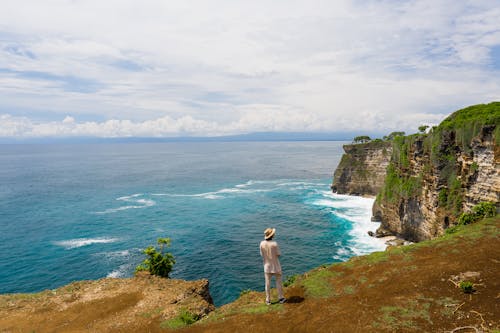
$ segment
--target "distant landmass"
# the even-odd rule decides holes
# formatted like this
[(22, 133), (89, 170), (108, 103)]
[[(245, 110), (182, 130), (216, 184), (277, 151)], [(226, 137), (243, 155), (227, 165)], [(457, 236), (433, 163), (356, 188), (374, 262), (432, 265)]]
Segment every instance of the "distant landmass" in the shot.
[[(55, 137), (33, 138), (0, 138), (0, 143), (131, 143), (154, 142), (237, 142), (254, 141), (258, 142), (273, 141), (351, 141), (354, 136), (359, 135), (359, 132), (265, 132), (255, 132), (246, 134), (224, 136), (202, 137), (190, 136), (168, 137), (120, 137), (112, 138), (90, 137)], [(375, 133), (369, 133), (370, 136), (375, 137), (381, 136), (381, 134)]]

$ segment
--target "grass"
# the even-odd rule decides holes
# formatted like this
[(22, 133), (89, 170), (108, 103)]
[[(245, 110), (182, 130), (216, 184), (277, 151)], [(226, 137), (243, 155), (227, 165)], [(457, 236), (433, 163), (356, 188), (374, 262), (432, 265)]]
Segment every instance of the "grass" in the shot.
[(431, 324), (430, 314), (429, 312), (431, 304), (427, 303), (419, 302), (415, 300), (411, 300), (401, 305), (391, 306), (384, 306), (380, 308), (381, 316), (381, 321), (376, 321), (373, 326), (393, 330), (418, 329), (418, 321), (423, 320)]
[(333, 278), (341, 276), (344, 273), (333, 271), (327, 268), (322, 268), (311, 272), (305, 275), (301, 282), (305, 289), (308, 296), (315, 298), (323, 298), (332, 296), (336, 295), (334, 290), (331, 284), (331, 281)]
[(278, 303), (279, 304), (273, 304), (269, 306), (265, 304), (260, 304), (253, 306), (245, 308), (242, 311), (243, 313), (254, 314), (264, 313), (272, 311), (279, 311), (283, 310), (283, 305)]
[(349, 285), (344, 287), (344, 294), (351, 295), (355, 293), (356, 289), (354, 286)]
[(156, 315), (160, 314), (162, 310), (162, 308), (157, 308), (153, 310), (148, 312), (141, 313), (140, 316), (144, 318), (151, 318)]
[(183, 327), (190, 325), (194, 323), (198, 320), (198, 317), (194, 314), (185, 309), (181, 309), (179, 314), (175, 318), (164, 321), (160, 324), (160, 328), (166, 328), (175, 329)]

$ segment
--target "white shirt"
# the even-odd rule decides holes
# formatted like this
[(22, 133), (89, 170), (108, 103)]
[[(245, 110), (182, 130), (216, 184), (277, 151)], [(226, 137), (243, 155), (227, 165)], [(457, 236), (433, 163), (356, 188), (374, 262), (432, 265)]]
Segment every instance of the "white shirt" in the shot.
[(269, 241), (263, 240), (260, 244), (260, 253), (263, 258), (264, 270), (265, 273), (282, 273), (280, 262), (278, 257), (281, 255), (279, 247), (276, 241)]

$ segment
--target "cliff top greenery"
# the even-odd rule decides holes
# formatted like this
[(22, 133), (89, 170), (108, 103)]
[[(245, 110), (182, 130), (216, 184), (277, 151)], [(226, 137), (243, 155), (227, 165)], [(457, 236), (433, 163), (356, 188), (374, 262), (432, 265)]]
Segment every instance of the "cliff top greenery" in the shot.
[(488, 104), (480, 104), (471, 106), (457, 111), (452, 114), (442, 121), (438, 128), (443, 129), (451, 129), (458, 128), (470, 125), (472, 123), (481, 123), (482, 125), (499, 124), (500, 122), (500, 102), (492, 102)]

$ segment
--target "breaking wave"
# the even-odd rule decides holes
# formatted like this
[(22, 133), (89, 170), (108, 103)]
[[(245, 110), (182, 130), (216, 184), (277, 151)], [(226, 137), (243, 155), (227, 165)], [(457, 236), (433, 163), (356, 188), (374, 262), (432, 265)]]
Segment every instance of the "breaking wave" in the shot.
[(72, 249), (95, 244), (100, 244), (113, 243), (119, 241), (119, 239), (117, 238), (112, 238), (100, 237), (98, 238), (82, 238), (74, 239), (59, 241), (54, 241), (53, 244), (59, 246), (63, 247), (66, 249)]

